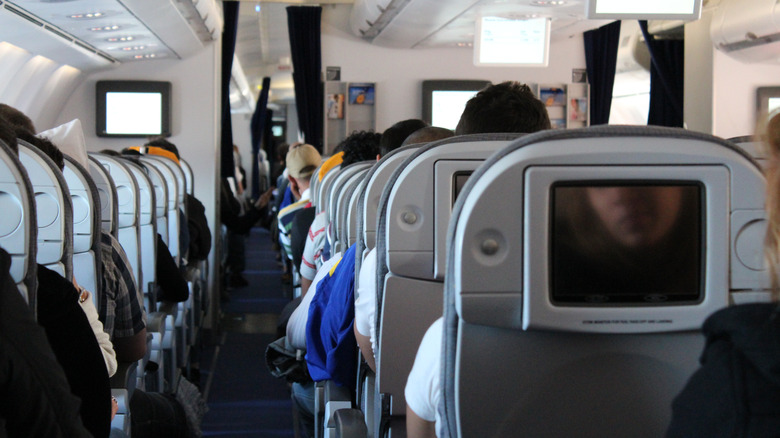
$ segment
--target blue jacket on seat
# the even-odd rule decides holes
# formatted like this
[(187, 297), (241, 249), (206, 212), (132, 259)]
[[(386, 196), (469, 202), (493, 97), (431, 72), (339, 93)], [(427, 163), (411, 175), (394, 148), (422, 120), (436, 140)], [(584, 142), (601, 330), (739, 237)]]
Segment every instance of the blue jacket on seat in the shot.
[(314, 381), (331, 380), (341, 386), (355, 384), (357, 345), (353, 330), (354, 312), (355, 245), (352, 245), (344, 254), (328, 275), (317, 286), (316, 293), (311, 302), (306, 329), (306, 344), (307, 348), (306, 359), (310, 375)]

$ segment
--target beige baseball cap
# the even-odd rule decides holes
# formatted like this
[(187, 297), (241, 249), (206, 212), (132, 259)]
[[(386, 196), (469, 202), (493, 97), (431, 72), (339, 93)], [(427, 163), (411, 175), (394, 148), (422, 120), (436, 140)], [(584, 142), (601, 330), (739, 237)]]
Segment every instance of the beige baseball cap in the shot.
[(303, 144), (290, 149), (286, 157), (286, 164), (289, 175), (295, 178), (306, 178), (310, 177), (321, 163), (321, 154), (311, 145), (307, 144)]

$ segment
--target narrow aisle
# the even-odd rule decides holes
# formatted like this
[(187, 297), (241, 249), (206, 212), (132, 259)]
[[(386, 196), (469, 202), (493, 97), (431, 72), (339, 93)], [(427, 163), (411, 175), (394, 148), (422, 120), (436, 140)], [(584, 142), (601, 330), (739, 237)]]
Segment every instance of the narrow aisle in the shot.
[(246, 269), (243, 275), (248, 280), (249, 286), (229, 289), (230, 300), (222, 303), (222, 332), (216, 335), (216, 345), (206, 345), (203, 352), (201, 379), (203, 392), (207, 391), (209, 412), (205, 416), (202, 427), (204, 436), (234, 437), (293, 437), (293, 430), (291, 400), (285, 381), (273, 378), (266, 368), (264, 357), (265, 346), (276, 339), (277, 319), (281, 309), (290, 301), (285, 296), (285, 287), (281, 281), (281, 270), (275, 258), (276, 253), (272, 250), (269, 232), (261, 228), (254, 228), (246, 241)]

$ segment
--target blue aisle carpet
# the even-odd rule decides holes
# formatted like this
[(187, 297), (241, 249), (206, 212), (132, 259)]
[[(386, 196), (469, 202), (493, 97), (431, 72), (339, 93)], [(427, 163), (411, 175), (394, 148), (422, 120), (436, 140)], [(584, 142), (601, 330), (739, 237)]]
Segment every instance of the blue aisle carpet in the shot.
[[(209, 412), (205, 415), (202, 426), (203, 436), (210, 437), (293, 437), (292, 407), (289, 390), (285, 381), (273, 378), (267, 370), (264, 358), (265, 346), (276, 339), (276, 327), (278, 314), (289, 301), (285, 296), (285, 288), (281, 281), (281, 271), (271, 247), (270, 237), (267, 230), (254, 228), (246, 242), (246, 269), (243, 275), (249, 282), (248, 286), (229, 290), (230, 300), (222, 303), (223, 316), (220, 333), (214, 334), (215, 345), (205, 345), (201, 361), (201, 387), (207, 391)], [(209, 377), (211, 385), (205, 388)]]

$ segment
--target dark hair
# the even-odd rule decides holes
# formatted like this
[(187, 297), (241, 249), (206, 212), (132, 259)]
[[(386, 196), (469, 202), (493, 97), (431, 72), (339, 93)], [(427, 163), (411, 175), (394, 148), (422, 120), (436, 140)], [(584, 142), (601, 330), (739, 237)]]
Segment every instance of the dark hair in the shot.
[(454, 136), (454, 131), (444, 128), (432, 126), (428, 126), (420, 129), (414, 132), (406, 138), (402, 144), (402, 146), (413, 144), (426, 143), (447, 138)]
[(144, 145), (149, 146), (159, 147), (173, 153), (177, 159), (181, 159), (179, 153), (177, 146), (169, 141), (162, 137), (158, 137), (151, 140)]
[(142, 155), (140, 151), (134, 149), (128, 148), (123, 148), (120, 154), (123, 156), (140, 156)]
[(22, 127), (16, 126), (16, 134), (17, 138), (22, 140), (39, 149), (53, 161), (61, 171), (64, 169), (65, 164), (63, 155), (59, 148), (46, 138), (39, 137)]
[(9, 124), (20, 126), (28, 131), (32, 133), (36, 132), (34, 125), (30, 118), (22, 112), (13, 107), (9, 106), (10, 105), (0, 103), (0, 116), (4, 118)]
[(512, 81), (509, 81), (488, 86), (468, 101), (455, 131), (456, 135), (505, 132), (516, 133), (530, 133), (551, 128), (549, 117), (545, 106), (533, 93), (527, 85)]
[(336, 151), (343, 151), (344, 153), (341, 165), (343, 167), (358, 162), (368, 160), (374, 160), (379, 153), (379, 147), (382, 135), (371, 131), (355, 131), (337, 145)]
[(427, 123), (419, 119), (410, 119), (398, 122), (388, 128), (382, 133), (382, 137), (380, 141), (380, 155), (383, 156), (401, 146), (404, 141), (409, 135), (418, 130), (427, 126)]
[(110, 149), (104, 149), (99, 152), (99, 153), (110, 156), (115, 157), (120, 157), (121, 155), (120, 153), (114, 150)]
[(0, 140), (4, 143), (13, 151), (18, 155), (18, 147), (17, 138), (11, 124), (0, 114)]

